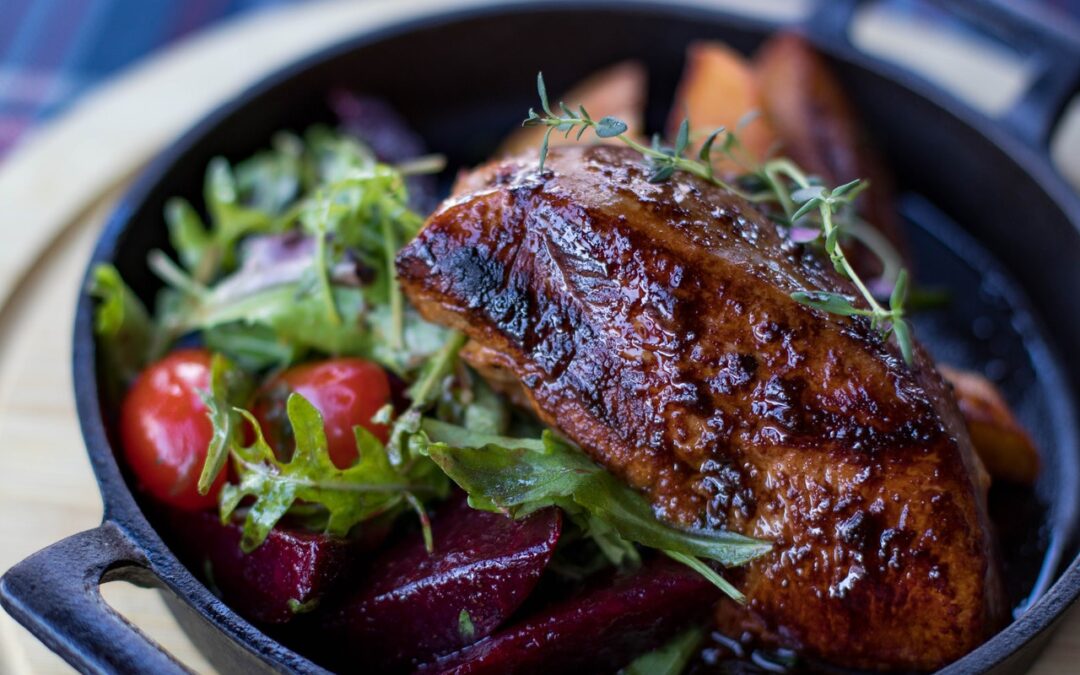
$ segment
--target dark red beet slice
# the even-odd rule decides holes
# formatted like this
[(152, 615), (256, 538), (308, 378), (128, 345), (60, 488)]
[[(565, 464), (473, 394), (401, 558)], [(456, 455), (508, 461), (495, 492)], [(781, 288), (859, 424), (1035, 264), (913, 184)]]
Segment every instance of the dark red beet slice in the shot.
[(339, 607), (316, 619), (329, 648), (341, 652), (338, 656), (347, 663), (386, 671), (407, 670), (438, 653), (456, 650), (493, 632), (523, 603), (540, 578), (554, 550), (561, 532), (561, 513), (556, 509), (545, 509), (519, 521), (470, 508), (463, 498), (455, 498), (441, 508), (433, 519), (434, 553), (428, 554), (419, 533), (414, 533), (379, 554), (359, 588)]
[(260, 547), (247, 554), (240, 550), (241, 526), (235, 523), (222, 525), (216, 513), (169, 510), (167, 516), (171, 532), (180, 554), (197, 575), (203, 576), (220, 591), (223, 600), (245, 618), (264, 623), (286, 623), (297, 614), (290, 606), (290, 599), (310, 609), (353, 568), (359, 555), (379, 545), (386, 535), (387, 528), (370, 528), (362, 539), (348, 540), (321, 534), (275, 527)]
[(717, 589), (694, 571), (663, 556), (657, 556), (633, 574), (611, 577), (599, 585), (539, 612), (481, 641), (420, 668), (418, 673), (448, 675), (501, 674), (546, 674), (568, 672), (592, 673), (609, 671), (625, 665), (636, 656), (658, 646), (691, 621), (702, 618), (719, 597)]

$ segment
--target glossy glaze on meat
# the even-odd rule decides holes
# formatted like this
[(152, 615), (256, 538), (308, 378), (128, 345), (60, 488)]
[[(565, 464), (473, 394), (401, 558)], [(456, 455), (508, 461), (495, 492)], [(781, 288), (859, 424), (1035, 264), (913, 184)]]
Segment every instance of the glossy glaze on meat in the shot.
[(732, 194), (681, 174), (662, 184), (649, 184), (640, 157), (624, 147), (553, 148), (542, 176), (534, 155), (490, 164), (468, 175), (397, 260), (404, 290), (426, 318), (462, 329), (478, 344), (468, 352), (490, 373), (501, 374), (504, 390), (516, 378), (537, 414), (651, 499), (659, 515), (679, 524), (732, 530), (774, 542), (773, 551), (743, 569), (727, 573), (750, 598), (746, 609), (726, 600), (718, 609), (718, 622), (731, 635), (794, 648), (833, 664), (867, 668), (931, 669), (955, 659), (979, 644), (998, 626), (1004, 611), (985, 506), (985, 481), (951, 396), (921, 349), (913, 369), (862, 320), (824, 314), (795, 303), (789, 295), (799, 289), (853, 290), (813, 253), (789, 242), (780, 229)]

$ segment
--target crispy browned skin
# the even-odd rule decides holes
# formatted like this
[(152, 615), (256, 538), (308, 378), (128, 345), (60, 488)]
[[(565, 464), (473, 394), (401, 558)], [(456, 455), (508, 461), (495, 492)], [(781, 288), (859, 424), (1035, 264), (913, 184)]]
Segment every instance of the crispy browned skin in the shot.
[(398, 257), (398, 271), (405, 290), (426, 318), (464, 330), (477, 344), (478, 356), (518, 377), (538, 415), (651, 498), (659, 514), (680, 524), (729, 529), (774, 542), (771, 553), (730, 576), (750, 598), (747, 609), (728, 601), (718, 611), (721, 626), (737, 636), (743, 628), (767, 644), (786, 645), (842, 666), (929, 669), (947, 663), (976, 646), (996, 627), (1003, 611), (982, 492), (975, 487), (976, 460), (952, 396), (920, 349), (917, 367), (909, 370), (865, 322), (823, 314), (795, 303), (788, 295), (798, 289), (852, 290), (828, 268), (785, 238), (746, 202), (682, 174), (660, 185), (647, 183), (640, 157), (622, 147), (553, 148), (544, 175), (537, 173), (535, 156), (486, 165), (467, 178)]

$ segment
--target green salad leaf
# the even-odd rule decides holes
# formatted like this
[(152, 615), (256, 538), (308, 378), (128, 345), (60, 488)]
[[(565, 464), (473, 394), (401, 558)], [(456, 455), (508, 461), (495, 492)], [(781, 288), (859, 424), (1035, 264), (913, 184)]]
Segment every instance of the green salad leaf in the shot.
[(403, 377), (419, 366), (445, 341), (446, 329), (425, 322), (405, 302), (397, 283), (393, 260), (399, 247), (417, 233), (423, 219), (409, 208), (404, 176), (398, 169), (376, 162), (372, 153), (358, 141), (318, 126), (309, 130), (303, 140), (288, 134), (279, 135), (273, 148), (233, 167), (219, 157), (208, 166), (205, 190), (208, 226), (188, 202), (172, 199), (165, 210), (171, 240), (181, 266), (158, 250), (148, 260), (153, 271), (166, 282), (172, 295), (161, 321), (170, 336), (201, 331), (210, 346), (255, 369), (288, 365), (312, 351), (333, 355), (355, 355), (373, 359)]
[(258, 547), (281, 518), (296, 504), (317, 505), (325, 511), (325, 532), (342, 537), (359, 523), (412, 507), (410, 496), (445, 497), (448, 486), (445, 476), (425, 458), (415, 458), (402, 466), (392, 465), (382, 443), (363, 427), (354, 427), (359, 457), (355, 464), (342, 470), (335, 466), (329, 456), (322, 418), (317, 409), (299, 394), (293, 393), (288, 398), (286, 408), (296, 445), (289, 461), (280, 461), (266, 441), (255, 417), (245, 409), (235, 409), (254, 429), (255, 441), (246, 447), (232, 434), (228, 443), (238, 481), (223, 488), (220, 499), (221, 518), (225, 523), (246, 498), (253, 498), (244, 519), (241, 547), (246, 553)]
[(275, 135), (272, 146), (233, 166), (221, 157), (214, 158), (206, 168), (203, 195), (209, 220), (205, 224), (191, 203), (175, 197), (166, 204), (165, 216), (172, 244), (184, 266), (196, 281), (205, 284), (217, 278), (219, 273), (231, 271), (238, 262), (238, 243), (244, 236), (285, 231), (299, 217), (305, 193), (327, 182), (342, 179), (345, 171), (373, 166), (375, 162), (373, 154), (357, 141), (340, 135), (324, 127), (315, 126), (308, 130), (303, 139), (291, 133), (282, 132)]
[(145, 365), (155, 339), (156, 328), (142, 302), (126, 284), (117, 269), (113, 265), (104, 263), (96, 265), (90, 274), (89, 293), (99, 301), (94, 316), (95, 329), (104, 359), (112, 376), (111, 381), (121, 389), (133, 379)]
[(289, 132), (279, 132), (273, 136), (270, 149), (259, 152), (234, 166), (235, 185), (242, 202), (253, 208), (279, 217), (286, 213), (307, 188), (305, 180), (308, 145), (303, 138)]
[(433, 419), (424, 419), (420, 427), (428, 443), (418, 450), (432, 458), (449, 477), (469, 494), (470, 504), (475, 508), (506, 513), (516, 518), (554, 504), (582, 523), (587, 531), (598, 526), (622, 540), (661, 550), (677, 560), (692, 567), (734, 598), (741, 601), (742, 596), (700, 559), (707, 559), (728, 567), (740, 566), (767, 552), (770, 544), (730, 532), (678, 529), (659, 520), (643, 496), (596, 464), (582, 452), (546, 430), (540, 440), (509, 438), (478, 433)]
[(465, 334), (453, 331), (435, 353), (425, 363), (418, 374), (416, 379), (406, 392), (414, 409), (426, 409), (436, 402), (440, 394), (440, 388), (445, 380), (452, 372), (456, 366), (459, 352), (466, 342)]
[(203, 495), (208, 494), (214, 480), (225, 466), (229, 455), (229, 447), (240, 431), (239, 416), (234, 407), (247, 399), (253, 388), (253, 384), (243, 371), (237, 368), (223, 355), (215, 353), (211, 360), (210, 391), (200, 392), (202, 399), (208, 410), (207, 414), (212, 426), (212, 435), (207, 454), (197, 485), (198, 492)]
[(309, 188), (322, 184), (333, 183), (346, 177), (357, 170), (370, 167), (376, 163), (375, 155), (370, 148), (355, 137), (339, 133), (325, 126), (317, 125), (306, 130), (304, 138), (304, 155), (305, 187)]
[(626, 667), (620, 671), (620, 675), (680, 675), (697, 653), (704, 640), (704, 630), (699, 626), (695, 626), (681, 633), (659, 648), (638, 657)]
[(505, 401), (482, 379), (476, 378), (471, 387), (470, 400), (464, 408), (462, 416), (462, 425), (467, 429), (474, 432), (485, 434), (502, 434), (507, 431), (510, 421), (510, 413)]
[[(185, 303), (167, 318), (169, 328), (175, 335), (196, 331), (225, 330), (215, 336), (218, 341), (216, 345), (232, 356), (238, 334), (256, 342), (243, 345), (241, 355), (255, 349), (265, 357), (296, 358), (312, 350), (334, 355), (365, 354), (368, 341), (362, 320), (366, 307), (361, 289), (335, 286), (331, 290), (331, 300), (337, 313), (332, 316), (327, 313), (321, 301), (315, 300), (310, 280), (301, 271), (294, 279), (246, 278), (243, 269), (207, 291), (189, 291)], [(158, 270), (163, 267), (163, 258), (154, 258)], [(175, 283), (180, 271), (175, 269), (171, 280)], [(187, 284), (182, 281), (176, 287), (181, 288)], [(262, 286), (259, 281), (266, 281), (270, 285)]]
[(202, 330), (203, 340), (207, 348), (214, 352), (227, 354), (243, 369), (250, 372), (260, 371), (295, 362), (300, 359), (305, 350), (297, 344), (283, 340), (274, 331), (271, 327), (264, 325), (247, 325), (240, 323), (229, 323)]
[(182, 262), (198, 283), (206, 283), (216, 277), (219, 271), (231, 269), (236, 263), (236, 245), (243, 236), (272, 231), (275, 223), (274, 214), (243, 203), (232, 168), (223, 157), (212, 159), (207, 169), (204, 188), (204, 199), (210, 218), (210, 226), (205, 225), (193, 207), (186, 200), (175, 198), (166, 203), (165, 216), (170, 236), (170, 242), (176, 250)]

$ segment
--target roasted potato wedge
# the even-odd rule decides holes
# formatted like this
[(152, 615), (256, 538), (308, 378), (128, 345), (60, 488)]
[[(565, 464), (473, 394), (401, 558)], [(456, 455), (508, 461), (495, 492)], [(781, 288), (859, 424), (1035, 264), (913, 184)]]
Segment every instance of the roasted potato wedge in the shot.
[[(742, 55), (723, 43), (713, 42), (695, 42), (687, 48), (684, 71), (676, 92), (668, 123), (668, 136), (673, 139), (683, 118), (690, 119), (692, 136), (703, 142), (703, 136), (721, 126), (733, 130), (750, 111), (764, 112), (760, 86), (753, 67)], [(759, 117), (748, 124), (740, 131), (739, 137), (747, 154), (755, 160), (762, 161), (777, 142), (777, 135), (767, 118)], [(716, 162), (718, 168), (725, 165), (720, 162)]]
[[(803, 37), (792, 33), (780, 33), (768, 40), (758, 51), (754, 62), (764, 113), (783, 143), (783, 153), (807, 170), (822, 177), (828, 184), (837, 185), (859, 178), (869, 181), (872, 187), (859, 198), (858, 208), (861, 216), (887, 238), (902, 255), (906, 255), (906, 243), (895, 208), (893, 182), (874, 148), (867, 141), (854, 108), (841, 85), (822, 58)], [(855, 261), (870, 277), (880, 273), (880, 263), (866, 250)]]
[(967, 425), (976, 451), (992, 478), (1023, 484), (1032, 484), (1037, 479), (1040, 463), (1037, 449), (1008, 406), (998, 388), (981, 374), (940, 365), (939, 370), (944, 378), (952, 385), (959, 407)]
[[(640, 132), (644, 125), (644, 112), (646, 101), (647, 74), (643, 65), (636, 61), (624, 61), (594, 73), (574, 86), (570, 91), (551, 100), (552, 105), (561, 100), (576, 110), (578, 105), (583, 105), (594, 119), (599, 119), (605, 116), (613, 116), (626, 122), (632, 132)], [(544, 127), (527, 127), (518, 129), (505, 139), (496, 155), (508, 156), (538, 147), (546, 130)], [(575, 143), (576, 132), (568, 139), (555, 132), (549, 141), (552, 146)], [(597, 143), (596, 135), (587, 132), (580, 142)]]

